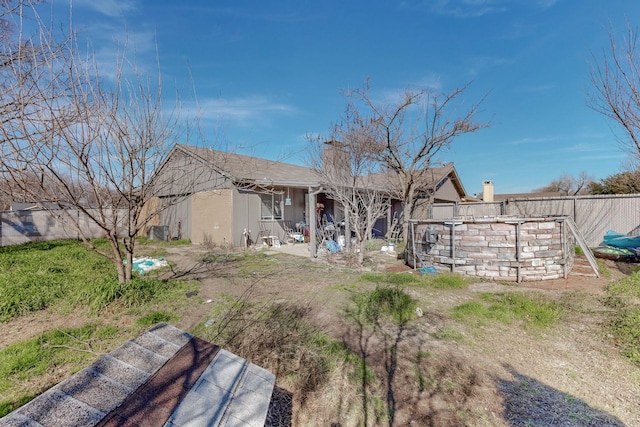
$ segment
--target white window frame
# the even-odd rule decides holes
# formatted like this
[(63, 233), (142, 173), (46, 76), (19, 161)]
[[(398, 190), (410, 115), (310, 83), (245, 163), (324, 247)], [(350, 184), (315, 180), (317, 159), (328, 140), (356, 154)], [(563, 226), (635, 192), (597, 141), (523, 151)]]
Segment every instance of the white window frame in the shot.
[(283, 193), (260, 193), (261, 207), (261, 220), (283, 220)]

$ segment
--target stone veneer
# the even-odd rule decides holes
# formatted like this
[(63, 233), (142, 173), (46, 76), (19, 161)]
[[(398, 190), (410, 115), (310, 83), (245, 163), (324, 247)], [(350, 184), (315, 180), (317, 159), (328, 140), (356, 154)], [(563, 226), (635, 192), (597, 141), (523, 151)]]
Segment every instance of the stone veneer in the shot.
[[(563, 278), (567, 277), (573, 265), (575, 240), (571, 232), (567, 230), (563, 217), (527, 218), (503, 217), (491, 218), (416, 221), (411, 224), (415, 238), (415, 245), (409, 241), (408, 250), (409, 264), (416, 268), (426, 265), (432, 265), (439, 269), (446, 268), (464, 275), (508, 281), (534, 281)], [(416, 257), (412, 256), (415, 248)]]

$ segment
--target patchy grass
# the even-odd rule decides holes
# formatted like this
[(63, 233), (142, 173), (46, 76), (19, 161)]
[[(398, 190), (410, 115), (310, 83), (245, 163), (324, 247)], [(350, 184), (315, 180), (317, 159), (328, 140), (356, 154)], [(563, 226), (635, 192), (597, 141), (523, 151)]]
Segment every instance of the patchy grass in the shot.
[[(115, 302), (124, 307), (140, 306), (164, 295), (171, 286), (170, 282), (160, 280), (152, 276), (143, 278), (137, 277), (124, 284), (118, 282), (112, 263), (76, 241), (51, 241), (4, 247), (0, 249), (0, 322), (4, 322), (29, 313), (46, 309), (53, 306), (87, 307), (95, 314)], [(106, 241), (98, 240), (97, 245), (105, 245)]]
[(169, 313), (162, 311), (154, 311), (140, 318), (136, 322), (136, 324), (142, 327), (150, 327), (158, 323), (163, 322), (169, 322), (175, 319), (175, 316)]
[(459, 320), (467, 320), (471, 319), (482, 324), (486, 324), (491, 321), (496, 321), (508, 324), (518, 321), (526, 328), (534, 328), (543, 329), (551, 326), (560, 319), (563, 313), (562, 305), (557, 302), (544, 298), (539, 295), (519, 292), (511, 293), (483, 293), (479, 299), (456, 306), (453, 310), (453, 317)]
[(400, 285), (404, 285), (416, 283), (420, 282), (420, 279), (414, 275), (405, 272), (401, 273), (366, 273), (362, 274), (361, 279), (362, 281), (380, 284)]
[(442, 340), (453, 341), (461, 343), (465, 341), (464, 335), (458, 330), (448, 326), (444, 326), (432, 335), (435, 338)]
[(609, 279), (612, 277), (612, 273), (607, 264), (601, 259), (596, 259), (596, 262), (598, 269), (599, 272), (602, 277)]
[(384, 284), (400, 286), (408, 286), (431, 287), (437, 289), (465, 289), (469, 283), (469, 279), (457, 274), (445, 273), (440, 273), (436, 275), (426, 275), (422, 276), (418, 275), (413, 272), (401, 272), (399, 273), (364, 273), (361, 277), (362, 281), (379, 284)]
[(470, 280), (460, 275), (448, 273), (443, 273), (436, 275), (427, 277), (427, 285), (437, 289), (467, 289)]
[[(361, 384), (371, 384), (375, 382), (375, 375), (358, 356), (347, 348), (344, 343), (334, 340), (317, 328), (311, 319), (309, 307), (290, 303), (250, 302), (246, 296), (239, 298), (227, 296), (221, 303), (213, 307), (209, 317), (215, 320), (199, 324), (192, 332), (203, 339), (217, 343), (224, 348), (277, 374), (279, 383), (293, 394), (294, 406), (301, 409), (294, 411), (293, 425), (329, 425), (332, 420), (348, 418), (362, 419), (361, 397), (357, 391)], [(337, 402), (334, 396), (340, 396)]]
[(607, 287), (607, 295), (605, 299), (605, 304), (613, 309), (609, 322), (609, 327), (614, 337), (615, 342), (621, 350), (623, 355), (636, 364), (640, 366), (640, 273), (635, 273), (619, 280), (611, 284)]
[(371, 291), (360, 293), (353, 296), (353, 300), (355, 307), (351, 315), (362, 321), (372, 323), (376, 323), (383, 319), (391, 319), (398, 324), (402, 324), (407, 322), (416, 316), (415, 312), (416, 306), (416, 301), (398, 287), (384, 286)]
[[(47, 374), (53, 371), (74, 370), (95, 358), (100, 351), (110, 347), (119, 334), (118, 329), (112, 326), (106, 326), (95, 323), (74, 329), (59, 329), (51, 330), (35, 338), (10, 345), (0, 351), (0, 394), (3, 398), (0, 402), (0, 418), (27, 402), (43, 391), (57, 382), (55, 377), (48, 376), (49, 380), (42, 382), (42, 377), (47, 378)], [(38, 379), (39, 387), (35, 390), (29, 384)]]

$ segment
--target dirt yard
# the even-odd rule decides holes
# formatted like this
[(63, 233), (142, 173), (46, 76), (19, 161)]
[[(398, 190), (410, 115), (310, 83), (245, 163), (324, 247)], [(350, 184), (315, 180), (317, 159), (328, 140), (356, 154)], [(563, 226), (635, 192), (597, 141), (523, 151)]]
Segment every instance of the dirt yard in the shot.
[[(314, 307), (315, 320), (322, 328), (360, 354), (382, 379), (388, 378), (387, 402), (393, 409), (393, 425), (439, 426), (456, 425), (495, 426), (546, 425), (581, 426), (640, 426), (640, 370), (623, 359), (602, 328), (607, 312), (601, 301), (605, 284), (624, 275), (614, 263), (609, 262), (611, 277), (591, 278), (589, 268), (579, 262), (569, 279), (515, 285), (481, 281), (460, 292), (443, 292), (411, 288), (410, 292), (425, 314), (403, 330), (388, 330), (381, 333), (363, 331), (344, 320), (343, 311), (350, 295), (361, 288), (352, 286), (360, 272), (341, 266), (339, 259), (309, 259), (303, 250), (298, 256), (278, 254), (272, 270), (250, 272), (255, 279), (252, 298), (299, 302)], [(479, 293), (496, 292), (518, 292), (524, 290), (539, 292), (572, 305), (560, 326), (541, 334), (524, 330), (518, 325), (478, 326), (456, 323), (447, 313), (450, 308), (472, 298)], [(201, 280), (200, 295), (204, 301), (215, 300), (223, 293), (241, 295), (249, 284), (237, 281), (223, 265), (210, 269), (193, 263), (198, 254), (177, 250), (167, 258), (177, 263), (175, 268)], [(408, 269), (392, 255), (380, 253), (375, 256), (372, 269), (382, 271), (400, 271)], [(187, 329), (202, 321), (208, 310), (206, 303), (185, 314), (178, 326)], [(429, 387), (417, 384), (417, 369), (431, 383)], [(447, 338), (448, 331), (457, 331), (455, 340)], [(415, 357), (429, 359), (424, 364)]]
[[(598, 278), (581, 275), (579, 267), (568, 279), (516, 285), (480, 281), (463, 290), (441, 290), (412, 287), (407, 290), (417, 301), (424, 314), (402, 328), (372, 331), (362, 329), (345, 319), (344, 311), (352, 295), (368, 286), (357, 280), (363, 271), (347, 268), (338, 257), (311, 259), (301, 247), (298, 254), (264, 251), (268, 267), (242, 273), (250, 280), (239, 278), (237, 266), (218, 255), (215, 262), (206, 262), (207, 249), (194, 247), (170, 247), (167, 258), (175, 265), (169, 275), (200, 281), (199, 297), (181, 316), (176, 326), (187, 331), (208, 317), (213, 304), (224, 295), (241, 295), (248, 292), (253, 300), (292, 301), (311, 306), (315, 322), (336, 339), (341, 340), (363, 357), (386, 388), (386, 402), (392, 413), (390, 425), (441, 426), (640, 426), (640, 369), (623, 359), (603, 327), (608, 311), (601, 301), (604, 287), (611, 281), (623, 276), (621, 269), (609, 261), (611, 276)], [(483, 293), (538, 291), (571, 307), (559, 326), (544, 332), (529, 331), (516, 324), (469, 325), (451, 319), (450, 309)], [(69, 317), (50, 314), (37, 314), (4, 324), (0, 345), (37, 334), (58, 324), (69, 326)], [(379, 271), (400, 271), (407, 270), (396, 257), (380, 252), (372, 260), (369, 269)], [(82, 324), (84, 319), (75, 316), (73, 323)], [(334, 425), (350, 425), (341, 420), (335, 420)]]

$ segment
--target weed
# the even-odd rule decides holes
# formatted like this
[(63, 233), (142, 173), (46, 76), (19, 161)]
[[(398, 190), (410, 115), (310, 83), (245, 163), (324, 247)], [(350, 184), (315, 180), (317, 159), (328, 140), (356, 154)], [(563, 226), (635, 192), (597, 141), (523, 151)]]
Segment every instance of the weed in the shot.
[(609, 321), (609, 328), (615, 338), (616, 344), (620, 347), (622, 354), (635, 364), (640, 365), (640, 273), (634, 273), (611, 284), (607, 287), (607, 295), (604, 300), (605, 304), (614, 310)]
[(430, 358), (432, 354), (425, 352), (419, 350), (416, 353), (413, 370), (414, 374), (416, 378), (417, 388), (419, 392), (423, 392), (427, 389), (428, 381), (425, 375), (426, 375), (422, 366), (423, 361)]
[(461, 276), (456, 274), (451, 274), (443, 273), (432, 277), (428, 282), (430, 286), (439, 289), (463, 289), (468, 287), (468, 280)]
[(454, 317), (461, 320), (471, 317), (477, 320), (493, 320), (509, 324), (517, 320), (523, 323), (524, 327), (544, 329), (551, 326), (561, 317), (563, 310), (561, 305), (557, 302), (545, 299), (538, 295), (515, 292), (514, 293), (482, 294), (481, 301), (473, 301), (454, 307), (453, 312)]
[(161, 311), (155, 311), (140, 318), (135, 322), (140, 326), (145, 327), (149, 327), (161, 322), (169, 322), (173, 320), (174, 316), (168, 313)]
[(191, 240), (187, 238), (178, 240), (174, 240), (166, 241), (154, 239), (150, 240), (146, 237), (142, 236), (136, 237), (136, 243), (141, 246), (182, 246), (191, 244)]
[(361, 280), (374, 283), (385, 283), (395, 285), (405, 285), (413, 283), (419, 282), (419, 279), (415, 276), (410, 274), (404, 273), (365, 273), (361, 276)]
[(603, 277), (608, 279), (612, 277), (612, 273), (608, 266), (604, 261), (600, 259), (596, 259), (596, 263), (598, 268), (598, 270)]
[(581, 247), (577, 245), (574, 248), (574, 253), (577, 255), (584, 255), (584, 253)]
[(621, 296), (623, 297), (640, 298), (640, 274), (635, 273), (631, 275), (623, 277), (623, 278), (615, 282), (610, 284), (607, 288), (607, 292), (611, 295)]
[(416, 307), (416, 301), (398, 287), (377, 287), (375, 290), (355, 295), (353, 298), (356, 308), (354, 315), (361, 319), (371, 323), (375, 323), (385, 318), (390, 318), (399, 324), (405, 323), (415, 316), (414, 311)]
[(464, 342), (464, 335), (457, 330), (451, 327), (441, 327), (437, 332), (433, 334), (433, 337), (442, 340), (446, 340), (458, 342)]
[[(225, 301), (213, 307), (210, 317), (217, 319), (213, 325), (200, 324), (192, 330), (194, 334), (219, 345), (277, 374), (284, 387), (291, 391), (299, 408), (317, 405), (321, 402), (338, 406), (344, 410), (350, 407), (358, 407), (361, 398), (356, 394), (348, 395), (343, 390), (353, 390), (363, 383), (370, 383), (375, 380), (375, 375), (358, 355), (349, 350), (344, 343), (334, 340), (317, 328), (311, 319), (309, 307), (286, 303), (250, 303), (246, 295), (240, 298), (225, 297)], [(312, 425), (328, 425), (328, 422), (317, 421), (299, 424)], [(306, 410), (312, 416), (323, 416), (317, 411)], [(340, 390), (341, 399), (334, 401), (336, 390)]]
[(616, 341), (622, 352), (622, 354), (635, 364), (640, 365), (640, 306), (633, 305), (621, 309), (617, 312), (611, 321), (610, 327), (615, 337)]
[(118, 328), (94, 324), (90, 324), (79, 328), (50, 330), (33, 339), (9, 345), (0, 351), (0, 394), (4, 397), (0, 404), (0, 418), (35, 397), (31, 392), (20, 391), (16, 384), (24, 381), (28, 382), (54, 369), (58, 370), (63, 366), (81, 366), (88, 360), (95, 357), (96, 346), (100, 346), (118, 336)]
[(366, 241), (365, 245), (365, 249), (367, 252), (371, 252), (380, 250), (382, 246), (383, 242), (377, 239), (371, 239)]

